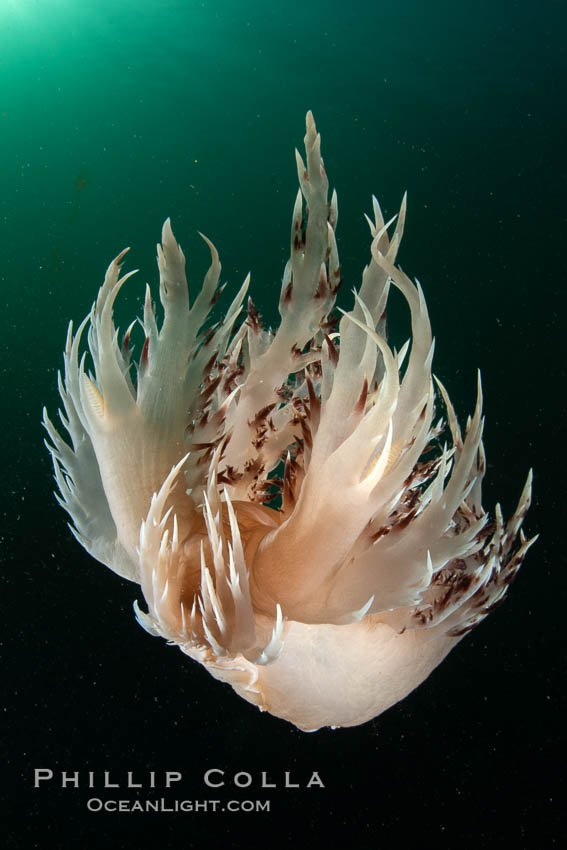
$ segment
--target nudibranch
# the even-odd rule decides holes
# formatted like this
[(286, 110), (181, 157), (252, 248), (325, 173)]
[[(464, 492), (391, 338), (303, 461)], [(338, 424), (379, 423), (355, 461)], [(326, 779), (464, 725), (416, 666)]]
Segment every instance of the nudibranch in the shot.
[[(481, 484), (485, 471), (480, 380), (475, 410), (463, 433), (445, 388), (432, 374), (433, 339), (423, 291), (395, 265), (406, 216), (405, 197), (397, 217), (385, 224), (377, 199), (370, 219), (371, 253), (350, 311), (332, 315), (341, 276), (335, 233), (338, 211), (335, 191), (328, 201), (328, 184), (313, 116), (306, 114), (305, 159), (296, 151), (299, 186), (292, 217), (290, 258), (283, 273), (277, 331), (265, 328), (250, 298), (245, 319), (239, 323), (249, 284), (248, 275), (222, 319), (209, 326), (218, 295), (221, 267), (215, 246), (204, 236), (212, 258), (200, 291), (190, 303), (183, 255), (167, 219), (157, 251), (163, 319), (159, 321), (148, 286), (141, 324), (145, 338), (138, 363), (132, 363), (131, 324), (120, 342), (113, 316), (114, 299), (133, 272), (119, 276), (124, 250), (110, 265), (93, 307), (76, 332), (69, 326), (59, 387), (62, 402), (61, 421), (70, 438), (64, 440), (45, 413), (60, 503), (70, 516), (75, 537), (93, 557), (141, 587), (147, 612), (135, 604), (137, 619), (148, 632), (167, 639), (250, 702), (306, 731), (360, 724), (380, 714), (415, 689), (459, 641), (501, 601), (532, 542), (519, 530), (530, 503), (531, 473), (511, 519), (506, 523), (498, 505), (491, 520), (481, 505)], [(411, 316), (411, 342), (395, 351), (386, 340), (386, 303), (392, 285), (403, 294)], [(90, 367), (80, 342), (87, 325)]]

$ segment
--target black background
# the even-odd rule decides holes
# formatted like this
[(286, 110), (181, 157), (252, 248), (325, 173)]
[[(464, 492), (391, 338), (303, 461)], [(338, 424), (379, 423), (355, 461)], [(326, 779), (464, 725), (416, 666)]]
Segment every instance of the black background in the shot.
[[(504, 605), (460, 644), (420, 688), (382, 716), (358, 728), (305, 734), (249, 705), (174, 648), (140, 630), (131, 611), (137, 590), (91, 560), (74, 541), (52, 496), (53, 483), (39, 423), (42, 401), (56, 408), (55, 377), (67, 318), (87, 309), (104, 265), (123, 244), (117, 221), (133, 203), (125, 189), (119, 209), (75, 225), (77, 235), (101, 227), (96, 258), (81, 282), (81, 311), (54, 307), (35, 286), (44, 231), (39, 227), (16, 244), (6, 214), (2, 363), (4, 391), (2, 535), (3, 775), (5, 844), (10, 848), (295, 846), (476, 848), (483, 847), (549, 848), (565, 846), (565, 484), (565, 141), (565, 90), (564, 15), (558, 2), (533, 7), (509, 1), (496, 10), (476, 4), (468, 10), (474, 50), (485, 75), (468, 74), (457, 64), (458, 45), (423, 93), (418, 73), (392, 104), (377, 106), (369, 51), (365, 65), (333, 66), (344, 86), (315, 112), (324, 134), (327, 166), (338, 188), (360, 176), (366, 205), (372, 175), (383, 174), (391, 213), (397, 204), (400, 172), (407, 163), (411, 210), (401, 260), (407, 273), (420, 273), (438, 342), (434, 371), (445, 381), (461, 414), (472, 407), (475, 366), (482, 366), (486, 398), (488, 467), (485, 508), (500, 499), (509, 515), (530, 465), (535, 468), (534, 503), (527, 520), (528, 533), (541, 532)], [(179, 769), (184, 779), (166, 799), (271, 800), (270, 813), (116, 814), (86, 812), (89, 788), (60, 790), (55, 782), (33, 789), (33, 769), (111, 771), (113, 778)], [(280, 275), (283, 253), (272, 263), (270, 222), (262, 217), (257, 185), (252, 186), (254, 233), (238, 224), (229, 254), (245, 253), (265, 235), (258, 263)], [(436, 61), (445, 48), (448, 4), (433, 5), (419, 51)], [(343, 307), (363, 261), (349, 243), (354, 227), (347, 215), (339, 221), (339, 244), (347, 277)], [(359, 28), (374, 14), (376, 51), (394, 13), (399, 33), (404, 31), (404, 13), (360, 3)], [(401, 149), (390, 167), (395, 138), (403, 138), (400, 114), (428, 143), (423, 175), (414, 149)], [(352, 152), (340, 126), (354, 108), (370, 123)], [(220, 185), (211, 202), (228, 228), (237, 220), (237, 210)], [(272, 183), (274, 209), (288, 216), (295, 189), (282, 191), (277, 162)], [(74, 287), (87, 250), (84, 243), (74, 253), (67, 243), (66, 284)], [(217, 148), (229, 159), (234, 145), (245, 146), (245, 130), (218, 135)], [(202, 774), (211, 767), (226, 770), (227, 787), (217, 792), (205, 788)], [(303, 785), (318, 770), (326, 788), (284, 789), (285, 772)], [(300, 121), (280, 130), (290, 151), (303, 135)], [(229, 778), (240, 770), (254, 775), (251, 789), (234, 789)], [(267, 792), (258, 787), (262, 770), (279, 786)], [(381, 109), (389, 117), (379, 133), (371, 120)], [(297, 117), (316, 102), (298, 96)], [(310, 89), (309, 52), (304, 53), (305, 87)], [(361, 210), (347, 185), (346, 208)], [(30, 200), (15, 193), (4, 209)], [(365, 85), (357, 101), (356, 80), (364, 71)], [(384, 148), (385, 161), (372, 161), (372, 151)], [(255, 294), (260, 307), (274, 299)], [(232, 287), (239, 278), (227, 262)]]

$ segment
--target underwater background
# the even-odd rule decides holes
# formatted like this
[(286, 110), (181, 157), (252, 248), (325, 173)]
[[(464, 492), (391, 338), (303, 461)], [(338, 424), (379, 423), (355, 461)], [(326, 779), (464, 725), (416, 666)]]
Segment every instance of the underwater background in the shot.
[[(565, 182), (566, 6), (560, 2), (353, 2), (347, 3), (153, 0), (0, 0), (0, 263), (2, 383), (2, 498), (1, 509), (3, 705), (2, 746), (3, 845), (7, 848), (305, 846), (480, 848), (499, 846), (503, 838), (516, 848), (565, 847), (565, 564), (564, 528), (565, 362)], [(459, 645), (420, 688), (385, 714), (359, 728), (306, 734), (246, 703), (195, 663), (137, 627), (131, 602), (142, 594), (89, 557), (75, 541), (52, 494), (54, 483), (40, 423), (43, 403), (53, 416), (59, 404), (56, 383), (69, 318), (77, 322), (88, 312), (110, 259), (130, 245), (127, 268), (141, 268), (120, 296), (119, 324), (140, 314), (145, 282), (156, 284), (155, 246), (167, 215), (188, 257), (190, 286), (199, 287), (210, 257), (196, 230), (212, 238), (221, 255), (226, 304), (250, 270), (252, 298), (268, 323), (274, 324), (297, 183), (293, 148), (302, 148), (306, 109), (314, 111), (329, 179), (339, 198), (338, 246), (345, 280), (338, 304), (347, 308), (369, 254), (369, 231), (363, 217), (375, 192), (388, 218), (396, 213), (404, 190), (408, 189), (408, 217), (399, 262), (424, 287), (436, 339), (435, 372), (445, 383), (463, 423), (474, 402), (477, 366), (483, 375), (488, 464), (483, 507), (491, 510), (498, 499), (511, 514), (530, 466), (535, 468), (534, 498), (525, 533), (541, 533), (504, 605)], [(33, 786), (33, 768), (142, 776), (181, 770), (183, 788), (139, 792), (142, 798), (220, 799), (225, 811), (147, 814), (89, 813), (85, 802), (94, 795), (133, 798), (135, 793)], [(252, 788), (205, 789), (202, 776), (210, 768), (253, 774)], [(227, 812), (230, 800), (270, 800), (271, 812)], [(408, 332), (407, 316), (394, 303), (390, 333), (402, 342)], [(326, 788), (304, 789), (313, 771), (318, 771)], [(279, 787), (263, 791), (258, 786), (261, 770)], [(282, 788), (286, 770), (302, 789)]]

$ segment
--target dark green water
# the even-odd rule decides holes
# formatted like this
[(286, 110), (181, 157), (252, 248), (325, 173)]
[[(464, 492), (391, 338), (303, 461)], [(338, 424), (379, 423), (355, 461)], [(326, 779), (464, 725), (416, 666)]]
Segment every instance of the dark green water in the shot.
[[(565, 585), (560, 531), (565, 400), (564, 309), (566, 7), (560, 3), (355, 2), (350, 4), (93, 0), (0, 0), (0, 264), (3, 424), (2, 530), (7, 774), (10, 848), (88, 846), (149, 847), (152, 829), (163, 846), (260, 846), (261, 841), (306, 841), (307, 830), (347, 836), (356, 848), (391, 848), (429, 837), (439, 847), (492, 847), (503, 829), (515, 847), (562, 847), (559, 804), (561, 734), (555, 693), (563, 671)], [(267, 320), (274, 323), (296, 188), (294, 147), (302, 148), (305, 110), (312, 109), (322, 136), (326, 170), (339, 195), (338, 241), (345, 281), (340, 304), (346, 308), (368, 257), (368, 229), (363, 217), (376, 193), (387, 215), (394, 215), (407, 188), (409, 209), (400, 265), (424, 286), (437, 342), (435, 366), (463, 416), (473, 405), (476, 367), (482, 370), (486, 396), (487, 508), (499, 498), (510, 513), (530, 465), (536, 467), (535, 500), (527, 528), (542, 533), (503, 609), (464, 642), (426, 683), (401, 705), (360, 730), (304, 736), (244, 704), (191, 663), (138, 630), (131, 611), (133, 589), (89, 559), (72, 538), (53, 499), (50, 463), (42, 445), (41, 406), (57, 409), (56, 379), (68, 321), (86, 314), (109, 262), (124, 246), (131, 246), (130, 266), (142, 269), (123, 296), (123, 320), (140, 312), (145, 282), (156, 283), (155, 246), (167, 215), (188, 257), (193, 284), (199, 286), (209, 260), (197, 229), (216, 242), (231, 294), (251, 270), (251, 294)], [(192, 799), (207, 798), (200, 778), (206, 769), (323, 772), (326, 792), (274, 792), (271, 821), (264, 815), (154, 816), (100, 816), (85, 811), (86, 791), (34, 792), (29, 781), (34, 767), (70, 770), (184, 770)], [(394, 331), (403, 339), (402, 313), (394, 309)]]

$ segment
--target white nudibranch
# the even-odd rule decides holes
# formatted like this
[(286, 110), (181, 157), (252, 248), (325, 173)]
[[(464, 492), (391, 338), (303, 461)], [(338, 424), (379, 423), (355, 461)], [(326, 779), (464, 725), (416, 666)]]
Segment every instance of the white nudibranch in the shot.
[[(152, 635), (162, 635), (253, 704), (304, 729), (358, 725), (383, 712), (418, 686), (458, 642), (500, 602), (535, 538), (527, 540), (520, 528), (530, 503), (531, 473), (512, 517), (505, 523), (498, 505), (492, 521), (481, 506), (481, 484), (485, 471), (480, 379), (475, 409), (463, 435), (446, 391), (432, 376), (433, 340), (424, 293), (395, 264), (406, 217), (405, 197), (396, 220), (385, 224), (376, 198), (370, 224), (371, 252), (350, 312), (332, 315), (341, 276), (335, 233), (338, 213), (336, 192), (328, 199), (328, 184), (313, 116), (307, 113), (304, 161), (297, 152), (299, 186), (292, 219), (290, 258), (285, 268), (279, 300), (280, 326), (274, 331), (265, 328), (250, 298), (245, 320), (239, 323), (249, 284), (247, 277), (221, 321), (204, 329), (221, 290), (219, 253), (205, 236), (212, 260), (201, 289), (190, 303), (183, 253), (166, 220), (157, 256), (163, 317), (160, 325), (148, 288), (141, 323), (146, 338), (138, 364), (131, 362), (130, 325), (121, 345), (113, 316), (114, 301), (130, 273), (119, 277), (124, 251), (110, 265), (92, 309), (75, 334), (70, 324), (59, 385), (65, 440), (45, 414), (60, 503), (70, 514), (74, 536), (93, 557), (141, 587), (148, 612), (135, 605), (138, 620)], [(386, 304), (392, 285), (402, 293), (410, 310), (412, 342), (397, 353), (385, 341)], [(87, 325), (90, 367), (80, 342)]]

